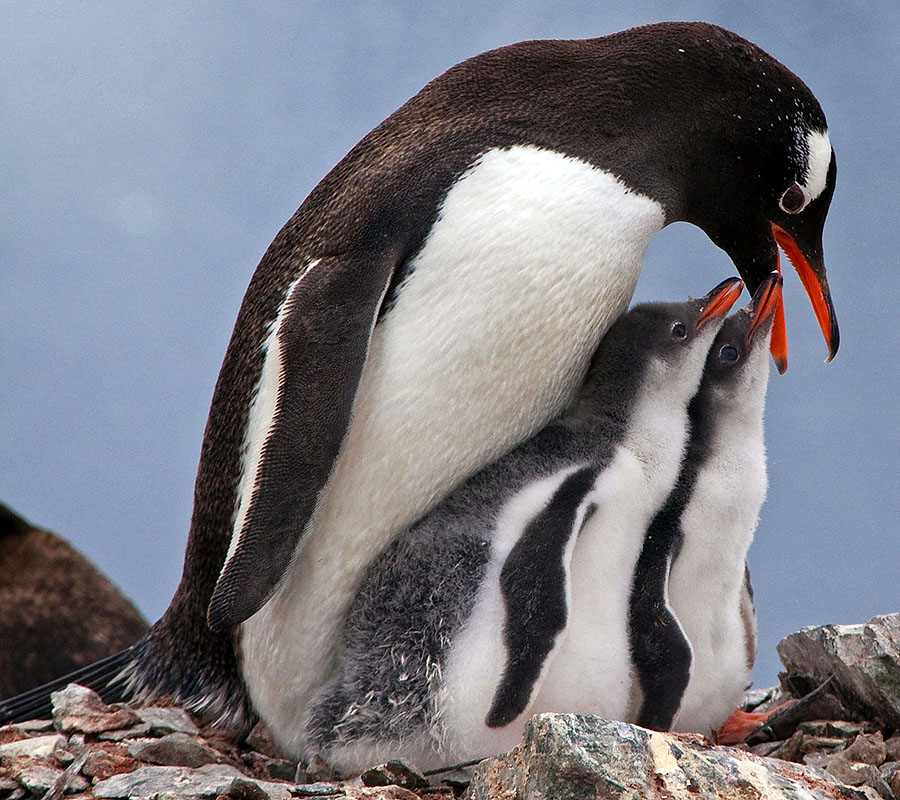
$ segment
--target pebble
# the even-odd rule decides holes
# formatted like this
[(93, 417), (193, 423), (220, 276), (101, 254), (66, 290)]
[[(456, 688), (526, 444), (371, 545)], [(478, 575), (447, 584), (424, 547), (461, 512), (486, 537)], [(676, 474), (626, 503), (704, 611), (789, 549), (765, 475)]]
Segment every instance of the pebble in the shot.
[(890, 780), (889, 785), (891, 789), (896, 797), (900, 798), (900, 770), (896, 770)]
[(826, 771), (842, 783), (852, 786), (858, 786), (865, 783), (868, 772), (868, 765), (861, 763), (853, 763), (847, 759), (844, 752), (840, 752), (832, 755), (826, 759), (824, 767)]
[[(15, 776), (16, 780), (23, 786), (33, 793), (43, 793), (49, 791), (64, 774), (64, 770), (43, 765), (34, 765), (23, 768)], [(86, 790), (89, 786), (88, 782), (78, 774), (70, 776), (66, 790), (67, 793), (81, 792)]]
[(822, 769), (825, 769), (827, 763), (832, 754), (824, 752), (817, 752), (809, 752), (803, 755), (802, 761), (805, 765)]
[(51, 694), (54, 722), (57, 729), (67, 732), (99, 733), (105, 731), (124, 728), (138, 723), (139, 719), (133, 711), (125, 707), (115, 707), (105, 704), (97, 693), (85, 687), (70, 683), (66, 688)]
[(0, 759), (13, 759), (22, 757), (35, 758), (45, 758), (53, 754), (56, 749), (66, 747), (66, 738), (60, 734), (52, 734), (50, 735), (33, 737), (7, 743), (0, 746)]
[(876, 790), (881, 797), (893, 800), (892, 795), (893, 793), (889, 785), (883, 777), (879, 769), (875, 766), (869, 765), (867, 769), (866, 784)]
[(255, 751), (271, 758), (275, 758), (280, 755), (277, 749), (272, 736), (270, 732), (264, 723), (258, 722), (245, 739), (246, 744)]
[(826, 738), (842, 738), (849, 739), (865, 732), (868, 726), (864, 723), (839, 720), (815, 720), (800, 723), (799, 728), (805, 733), (810, 736)]
[(292, 795), (300, 797), (325, 797), (342, 796), (346, 795), (346, 790), (339, 786), (333, 784), (321, 782), (298, 784), (291, 787), (291, 791)]
[(845, 757), (850, 761), (874, 765), (879, 765), (886, 760), (886, 748), (881, 731), (871, 734), (859, 734), (844, 752)]
[(420, 790), (428, 787), (428, 782), (423, 775), (399, 760), (393, 760), (367, 770), (361, 774), (360, 779), (365, 787), (397, 785), (412, 790)]
[(83, 774), (99, 782), (118, 774), (133, 771), (139, 767), (140, 763), (128, 754), (126, 749), (119, 747), (107, 746), (102, 749), (94, 750), (88, 757), (82, 769)]
[(895, 735), (885, 741), (886, 757), (887, 761), (900, 761), (900, 735)]
[(172, 766), (144, 766), (130, 773), (117, 775), (96, 784), (93, 789), (94, 797), (111, 799), (128, 798), (135, 800), (156, 800), (163, 794), (185, 798), (197, 798), (221, 795), (239, 796), (248, 800), (289, 800), (291, 793), (287, 785), (249, 779), (232, 766), (220, 764), (212, 764), (196, 769)]
[(128, 745), (128, 752), (134, 759), (160, 765), (198, 768), (202, 766), (221, 762), (222, 758), (220, 753), (208, 745), (185, 733), (170, 733), (158, 739), (140, 740)]
[(163, 735), (171, 733), (183, 733), (196, 736), (200, 733), (199, 729), (185, 710), (173, 707), (146, 707), (134, 709), (136, 714), (144, 725), (149, 726), (149, 731), (154, 735)]
[(123, 741), (128, 739), (141, 738), (147, 737), (151, 735), (151, 725), (147, 723), (141, 723), (124, 729), (106, 731), (99, 733), (98, 738), (104, 741)]
[(794, 762), (801, 762), (802, 753), (801, 746), (803, 738), (803, 733), (798, 729), (791, 737), (782, 743), (780, 747), (770, 753), (771, 757)]
[(242, 761), (256, 774), (262, 773), (268, 779), (283, 780), (295, 782), (297, 773), (297, 764), (286, 759), (271, 758), (261, 753), (254, 751), (241, 754)]
[(38, 720), (31, 720), (15, 723), (9, 726), (7, 726), (23, 732), (43, 732), (53, 730), (53, 721), (50, 719), (40, 719)]

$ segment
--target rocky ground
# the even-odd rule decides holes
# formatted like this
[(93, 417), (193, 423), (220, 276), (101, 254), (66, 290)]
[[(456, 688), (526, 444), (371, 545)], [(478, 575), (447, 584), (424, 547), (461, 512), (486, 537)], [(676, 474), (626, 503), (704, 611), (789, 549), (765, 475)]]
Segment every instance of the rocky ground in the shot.
[(464, 795), (472, 800), (546, 798), (850, 798), (900, 800), (900, 614), (891, 614), (860, 625), (804, 629), (781, 642), (778, 649), (785, 667), (781, 687), (749, 696), (748, 708), (769, 709), (823, 687), (809, 699), (785, 706), (747, 746), (721, 747), (700, 736), (660, 734), (623, 723), (576, 715), (539, 715), (528, 724), (522, 744), (503, 757), (485, 760), (472, 769), (455, 769), (423, 775), (400, 763), (383, 764), (349, 780), (337, 781), (324, 764), (297, 764), (279, 757), (266, 731), (259, 725), (243, 740), (227, 730), (200, 727), (197, 720), (180, 708), (107, 706), (90, 690), (72, 685), (54, 696), (53, 719), (0, 727), (0, 800), (115, 798), (234, 798), (284, 800), (293, 797), (403, 798), (451, 798)]

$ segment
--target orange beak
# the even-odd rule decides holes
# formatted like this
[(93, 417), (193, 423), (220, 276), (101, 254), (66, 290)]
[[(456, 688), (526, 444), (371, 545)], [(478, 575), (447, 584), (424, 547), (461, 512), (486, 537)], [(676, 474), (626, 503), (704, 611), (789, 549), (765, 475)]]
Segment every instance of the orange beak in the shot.
[[(815, 314), (829, 350), (829, 354), (826, 363), (832, 360), (837, 352), (839, 344), (839, 334), (826, 278), (823, 269), (821, 276), (817, 275), (791, 235), (773, 221), (771, 226), (774, 239), (778, 246), (783, 250), (798, 273), (813, 307)], [(779, 372), (783, 374), (787, 367), (787, 344), (783, 300), (779, 299), (775, 314), (770, 349)]]
[[(775, 314), (777, 319), (777, 313), (779, 309), (783, 310), (782, 293), (783, 278), (779, 272), (773, 272), (760, 286), (752, 301), (754, 306), (753, 315), (747, 336), (747, 343), (748, 349), (758, 330)], [(773, 326), (773, 336), (775, 331)]]
[(720, 283), (706, 296), (708, 300), (697, 322), (697, 331), (709, 321), (727, 313), (740, 295), (743, 289), (743, 283), (740, 279), (732, 277)]

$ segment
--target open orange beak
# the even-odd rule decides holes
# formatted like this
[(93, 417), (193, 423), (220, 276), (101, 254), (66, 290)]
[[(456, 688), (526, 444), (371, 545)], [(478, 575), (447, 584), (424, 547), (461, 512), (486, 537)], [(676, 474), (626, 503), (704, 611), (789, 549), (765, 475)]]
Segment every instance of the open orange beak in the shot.
[(709, 321), (727, 313), (740, 295), (743, 289), (743, 283), (740, 279), (732, 277), (720, 283), (706, 296), (707, 302), (697, 322), (697, 331)]
[[(791, 235), (773, 221), (771, 225), (774, 240), (785, 253), (797, 272), (811, 301), (815, 314), (829, 350), (829, 354), (826, 363), (832, 360), (837, 352), (839, 344), (839, 332), (827, 282), (823, 269), (817, 275)], [(783, 374), (787, 367), (787, 344), (783, 300), (779, 298), (775, 314), (770, 349), (778, 371)]]
[[(753, 315), (747, 335), (747, 345), (748, 351), (757, 332), (779, 309), (783, 310), (782, 293), (783, 278), (779, 272), (773, 272), (759, 287), (751, 303), (753, 307)], [(773, 336), (775, 331), (773, 326)]]

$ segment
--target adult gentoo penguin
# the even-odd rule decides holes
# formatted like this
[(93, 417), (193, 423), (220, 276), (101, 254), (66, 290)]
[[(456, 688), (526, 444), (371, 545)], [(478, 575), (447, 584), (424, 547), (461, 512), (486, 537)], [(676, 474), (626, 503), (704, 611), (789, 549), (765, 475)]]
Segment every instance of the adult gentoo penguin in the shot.
[(821, 238), (836, 171), (823, 111), (802, 81), (756, 46), (721, 28), (699, 23), (663, 23), (590, 40), (525, 42), (485, 53), (447, 70), (367, 135), (318, 185), (268, 248), (248, 288), (214, 393), (199, 466), (183, 577), (172, 603), (144, 643), (127, 656), (127, 691), (144, 698), (164, 691), (211, 717), (241, 721), (251, 706), (288, 751), (295, 750), (312, 695), (331, 677), (342, 622), (365, 567), (392, 539), (467, 477), (538, 430), (569, 403), (604, 332), (629, 303), (649, 239), (666, 224), (682, 219), (700, 226), (730, 257), (752, 291), (777, 264), (776, 235), (792, 256), (811, 295), (832, 356), (838, 347), (838, 333), (825, 274)]
[(315, 697), (300, 752), (320, 756), (347, 773), (397, 756), (427, 768), (508, 750), (520, 740), (525, 719), (542, 711), (590, 713), (623, 720), (631, 715), (632, 683), (626, 614), (632, 575), (648, 524), (675, 484), (688, 433), (687, 404), (698, 388), (708, 350), (727, 310), (741, 292), (741, 282), (730, 278), (699, 301), (639, 305), (618, 319), (601, 342), (573, 406), (530, 439), (466, 481), (398, 539), (370, 566), (348, 614), (336, 675)]
[(710, 350), (700, 388), (688, 407), (690, 438), (677, 483), (648, 529), (634, 575), (629, 606), (629, 635), (642, 701), (635, 722), (645, 727), (707, 733), (718, 729), (737, 705), (747, 685), (756, 650), (756, 623), (746, 559), (767, 487), (763, 433), (763, 410), (769, 370), (767, 354), (775, 312), (781, 300), (781, 276), (776, 271), (762, 283), (748, 306), (724, 322)]

